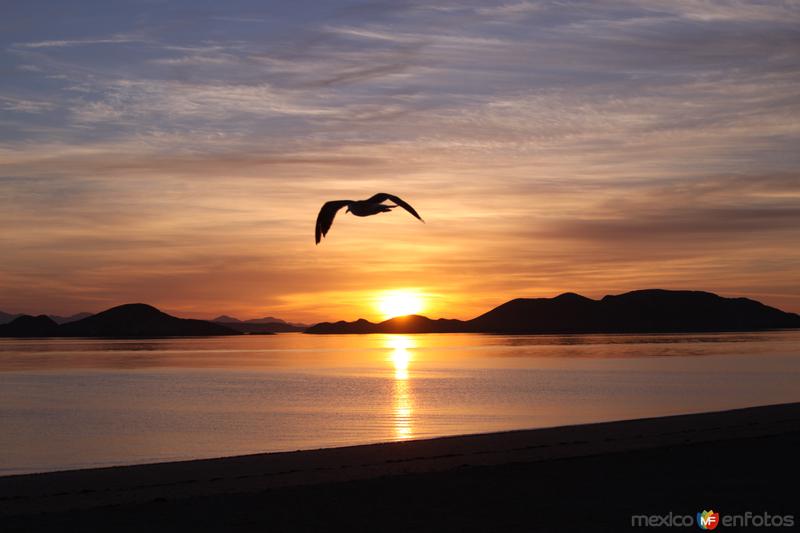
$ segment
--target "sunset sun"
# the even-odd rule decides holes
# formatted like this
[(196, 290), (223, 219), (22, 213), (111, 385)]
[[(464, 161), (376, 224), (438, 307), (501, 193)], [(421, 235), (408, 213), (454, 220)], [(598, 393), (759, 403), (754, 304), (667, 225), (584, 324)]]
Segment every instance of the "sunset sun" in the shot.
[(425, 306), (423, 297), (419, 292), (412, 290), (393, 290), (382, 293), (377, 299), (377, 307), (385, 319), (402, 316), (421, 313)]

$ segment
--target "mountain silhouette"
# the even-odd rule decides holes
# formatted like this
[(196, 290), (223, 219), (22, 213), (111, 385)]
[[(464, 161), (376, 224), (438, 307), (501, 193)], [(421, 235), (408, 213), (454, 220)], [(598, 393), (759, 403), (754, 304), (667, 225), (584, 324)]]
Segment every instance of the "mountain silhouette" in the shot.
[[(459, 332), (525, 334), (548, 333), (651, 333), (721, 331), (743, 331), (784, 328), (800, 328), (800, 315), (788, 313), (747, 298), (725, 298), (709, 292), (648, 289), (606, 296), (597, 301), (574, 293), (565, 293), (553, 298), (513, 299), (471, 320), (433, 319), (416, 315), (397, 317), (378, 323), (360, 319), (354, 322), (322, 322), (304, 330), (308, 333), (440, 333)], [(164, 313), (149, 305), (139, 303), (123, 305), (77, 320), (60, 324), (50, 316), (10, 315), (3, 313), (1, 317), (14, 317), (10, 322), (0, 325), (0, 337), (110, 337), (129, 338), (234, 335), (245, 333), (265, 334), (284, 331), (302, 331), (302, 326), (284, 322), (260, 323), (259, 319), (225, 323), (179, 318)]]
[(6, 324), (21, 316), (24, 316), (21, 314), (14, 314), (6, 313), (2, 311), (0, 311), (0, 325)]
[(443, 333), (468, 331), (467, 322), (451, 319), (432, 319), (417, 315), (408, 315), (394, 318), (378, 323), (373, 323), (362, 318), (352, 322), (339, 321), (334, 323), (326, 322), (320, 323), (306, 329), (305, 333)]
[(221, 315), (211, 320), (212, 322), (223, 323), (239, 323), (242, 321), (238, 319), (237, 318), (226, 315)]
[(268, 316), (266, 317), (258, 318), (245, 320), (244, 322), (249, 323), (257, 324), (274, 323), (289, 324), (286, 321), (275, 317)]
[(49, 317), (45, 315), (34, 316), (26, 315), (21, 315), (8, 323), (0, 326), (0, 337), (43, 337), (54, 336), (58, 328), (58, 324)]
[(35, 317), (25, 315), (14, 320), (8, 324), (0, 326), (0, 336), (9, 337), (26, 336), (57, 337), (101, 337), (134, 338), (185, 336), (239, 335), (240, 333), (222, 325), (200, 320), (177, 318), (162, 312), (149, 305), (136, 303), (118, 306), (88, 317), (59, 325), (49, 317), (42, 315)]
[(92, 316), (92, 313), (85, 312), (81, 312), (76, 314), (64, 317), (56, 315), (46, 315), (58, 324), (62, 324), (75, 321), (80, 320), (87, 317)]
[(254, 323), (247, 321), (249, 322), (227, 323), (220, 323), (230, 328), (240, 332), (258, 334), (271, 333), (300, 332), (305, 330), (306, 326), (298, 326), (290, 324), (274, 322), (266, 323)]
[(154, 307), (146, 304), (137, 303), (118, 306), (75, 322), (59, 325), (58, 330), (58, 336), (99, 337), (149, 337), (235, 335), (240, 333), (222, 325), (200, 320), (177, 318), (162, 312)]
[(363, 319), (353, 322), (323, 322), (307, 329), (305, 333), (396, 333), (461, 332), (527, 334), (548, 333), (649, 333), (721, 331), (741, 331), (800, 327), (800, 316), (773, 308), (748, 298), (725, 298), (709, 292), (649, 289), (608, 296), (595, 300), (573, 293), (565, 293), (553, 298), (517, 299), (505, 303), (484, 314), (467, 321), (439, 319), (433, 320), (418, 316), (399, 317), (375, 324)]
[[(91, 316), (91, 313), (85, 312), (81, 312), (70, 316), (46, 315), (58, 324), (61, 324), (79, 320), (86, 317)], [(11, 314), (0, 311), (0, 325), (9, 323), (16, 318), (23, 316), (29, 316), (31, 315), (15, 314)]]
[(218, 323), (240, 332), (261, 334), (265, 333), (296, 332), (303, 331), (309, 326), (305, 324), (291, 323), (276, 317), (266, 317), (247, 320), (243, 321), (227, 315), (222, 315), (213, 319), (212, 322)]
[(308, 326), (291, 324), (284, 322), (265, 322), (265, 323), (250, 321), (240, 322), (222, 322), (214, 320), (214, 322), (221, 324), (231, 329), (244, 333), (262, 334), (269, 333), (300, 332), (305, 330)]

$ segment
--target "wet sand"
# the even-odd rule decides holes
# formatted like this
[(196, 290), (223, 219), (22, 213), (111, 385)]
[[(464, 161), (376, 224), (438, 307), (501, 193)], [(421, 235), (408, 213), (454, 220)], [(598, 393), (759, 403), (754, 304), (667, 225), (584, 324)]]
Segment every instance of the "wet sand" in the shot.
[(317, 450), (15, 476), (0, 477), (0, 530), (9, 531), (330, 531), (342, 529), (372, 531), (616, 531), (629, 528), (632, 514), (693, 514), (709, 508), (722, 513), (765, 512), (800, 516), (800, 506), (792, 487), (800, 470), (800, 403), (710, 413)]

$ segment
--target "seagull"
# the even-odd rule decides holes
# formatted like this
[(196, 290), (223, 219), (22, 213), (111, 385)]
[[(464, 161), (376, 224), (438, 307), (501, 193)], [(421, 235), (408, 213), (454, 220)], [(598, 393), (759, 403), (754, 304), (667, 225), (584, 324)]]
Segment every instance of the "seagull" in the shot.
[[(399, 206), (421, 221), (424, 222), (414, 208), (399, 197), (385, 193), (379, 193), (365, 200), (340, 200), (325, 202), (319, 212), (316, 223), (315, 238), (317, 245), (328, 232), (338, 211), (343, 207), (347, 207), (346, 211), (356, 216), (363, 217), (369, 216), (385, 212), (389, 212), (394, 208)], [(388, 200), (396, 205), (389, 205), (381, 203)]]

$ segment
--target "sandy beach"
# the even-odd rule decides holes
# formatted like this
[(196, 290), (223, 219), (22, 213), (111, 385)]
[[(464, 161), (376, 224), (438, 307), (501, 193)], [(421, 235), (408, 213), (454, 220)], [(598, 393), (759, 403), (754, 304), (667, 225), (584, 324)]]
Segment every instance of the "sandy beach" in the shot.
[(363, 530), (429, 531), (438, 530), (617, 530), (629, 527), (631, 514), (695, 513), (708, 508), (725, 512), (797, 513), (796, 499), (779, 487), (797, 475), (796, 452), (800, 443), (800, 404), (787, 404), (709, 413), (327, 449), (4, 477), (0, 478), (0, 517), (5, 531), (84, 530), (165, 531), (259, 530), (264, 531), (332, 530), (341, 527)]

